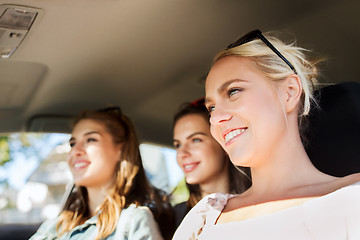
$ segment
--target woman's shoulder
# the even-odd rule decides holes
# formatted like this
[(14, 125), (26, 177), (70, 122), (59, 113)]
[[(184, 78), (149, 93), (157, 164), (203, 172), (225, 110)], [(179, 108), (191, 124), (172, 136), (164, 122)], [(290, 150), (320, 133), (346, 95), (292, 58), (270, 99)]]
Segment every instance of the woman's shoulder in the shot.
[(344, 187), (353, 186), (359, 186), (360, 188), (360, 173), (355, 173), (353, 174), (338, 178), (337, 180), (333, 182), (334, 187), (337, 189), (346, 188)]
[(40, 226), (36, 232), (30, 239), (32, 240), (49, 239), (53, 239), (57, 238), (57, 232), (56, 227), (58, 220), (58, 218), (54, 218), (56, 219), (50, 219), (43, 222)]
[(349, 184), (347, 185), (354, 184), (359, 184), (360, 182), (360, 173), (356, 173), (343, 177)]
[(196, 239), (201, 232), (204, 227), (207, 226), (215, 225), (217, 219), (220, 214), (226, 205), (229, 199), (235, 196), (231, 194), (217, 193), (212, 194), (208, 195), (202, 199), (191, 209), (182, 222), (176, 231), (173, 240), (180, 239)]
[(147, 218), (153, 219), (153, 216), (149, 207), (145, 206), (138, 206), (134, 204), (132, 204), (127, 207), (123, 209), (122, 210), (120, 217), (121, 218), (130, 218), (134, 220), (137, 219), (149, 219)]
[(132, 204), (122, 210), (114, 235), (114, 239), (128, 239), (126, 238), (133, 239), (131, 238), (138, 239), (163, 239), (160, 232), (155, 220), (150, 209), (146, 206), (137, 206), (134, 204)]
[(354, 174), (349, 175), (342, 177), (336, 177), (328, 175), (325, 176), (329, 179), (326, 179), (326, 180), (319, 183), (309, 185), (301, 186), (300, 188), (294, 189), (297, 193), (301, 193), (299, 197), (309, 196), (307, 197), (316, 197), (323, 196), (336, 193), (343, 192), (342, 189), (343, 190), (352, 186), (358, 186), (360, 190), (360, 173), (356, 173)]

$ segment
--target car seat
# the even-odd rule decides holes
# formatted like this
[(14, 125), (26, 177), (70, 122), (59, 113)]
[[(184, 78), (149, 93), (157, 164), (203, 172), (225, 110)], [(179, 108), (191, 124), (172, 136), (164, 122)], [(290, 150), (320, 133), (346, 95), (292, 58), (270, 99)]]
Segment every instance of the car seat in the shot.
[(315, 97), (319, 100), (319, 108), (314, 107), (310, 113), (307, 131), (305, 135), (307, 139), (305, 145), (308, 155), (315, 166), (321, 171), (334, 176), (344, 176), (353, 173), (360, 172), (360, 84), (355, 82), (346, 82), (324, 87), (315, 92)]

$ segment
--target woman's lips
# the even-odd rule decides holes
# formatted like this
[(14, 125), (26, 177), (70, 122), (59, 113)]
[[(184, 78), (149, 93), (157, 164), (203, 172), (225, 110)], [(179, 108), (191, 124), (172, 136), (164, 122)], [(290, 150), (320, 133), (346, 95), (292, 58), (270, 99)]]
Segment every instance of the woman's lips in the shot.
[(245, 132), (247, 128), (240, 128), (238, 129), (234, 129), (230, 131), (225, 134), (224, 135), (225, 145), (227, 145), (234, 141), (234, 140)]
[(86, 160), (78, 160), (74, 162), (73, 165), (73, 169), (77, 171), (80, 170), (81, 170), (89, 166), (91, 162)]
[(198, 166), (200, 162), (194, 162), (196, 163), (183, 164), (183, 169), (185, 173), (188, 173), (192, 171)]

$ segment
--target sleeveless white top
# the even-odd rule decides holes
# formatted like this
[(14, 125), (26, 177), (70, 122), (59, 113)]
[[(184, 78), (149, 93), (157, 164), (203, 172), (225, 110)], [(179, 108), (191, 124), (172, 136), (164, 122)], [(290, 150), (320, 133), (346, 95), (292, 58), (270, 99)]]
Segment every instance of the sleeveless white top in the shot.
[(297, 239), (351, 240), (360, 240), (360, 182), (342, 188), (326, 195), (310, 199), (305, 202), (295, 206), (281, 210), (277, 212), (241, 221), (219, 224), (215, 224), (222, 211), (230, 198), (235, 195), (217, 193), (211, 194), (204, 198), (188, 213), (175, 233), (173, 240), (186, 240), (190, 239), (209, 240), (229, 240), (234, 239), (257, 240), (264, 239), (268, 240)]

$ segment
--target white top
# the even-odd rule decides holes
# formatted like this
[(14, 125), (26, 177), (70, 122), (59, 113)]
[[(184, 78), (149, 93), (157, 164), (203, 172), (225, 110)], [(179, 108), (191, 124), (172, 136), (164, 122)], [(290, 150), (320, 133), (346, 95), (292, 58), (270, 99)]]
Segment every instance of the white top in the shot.
[(228, 199), (235, 195), (215, 193), (204, 198), (188, 213), (175, 233), (173, 240), (185, 240), (189, 239), (210, 240), (215, 239), (219, 240), (244, 239), (248, 240), (259, 239), (273, 240), (289, 239), (293, 240), (300, 239), (353, 240), (360, 240), (360, 182), (342, 188), (324, 196), (313, 198), (293, 207), (287, 208), (271, 214), (236, 222), (224, 223), (215, 225), (218, 218), (227, 203)]

